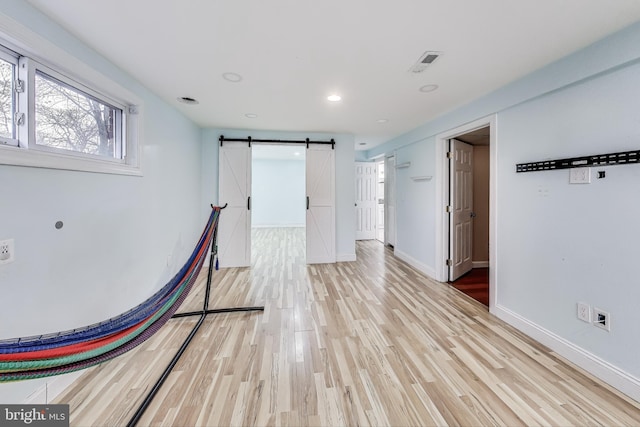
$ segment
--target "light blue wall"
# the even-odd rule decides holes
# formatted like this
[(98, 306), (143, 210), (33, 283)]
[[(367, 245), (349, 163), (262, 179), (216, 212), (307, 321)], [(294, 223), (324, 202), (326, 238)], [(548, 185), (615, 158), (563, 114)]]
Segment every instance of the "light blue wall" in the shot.
[[(427, 123), (367, 153), (369, 158), (396, 150), (399, 163), (411, 159), (411, 168), (397, 170), (397, 250), (428, 270), (435, 267), (434, 239), (435, 233), (435, 186), (440, 185), (437, 178), (421, 187), (407, 179), (409, 175), (435, 172), (435, 135), (495, 113), (497, 163), (494, 167), (497, 228), (497, 259), (492, 260), (497, 267), (497, 313), (533, 333), (541, 332), (555, 346), (602, 377), (616, 383), (637, 399), (640, 381), (640, 311), (636, 309), (640, 296), (635, 263), (639, 253), (637, 241), (640, 234), (640, 165), (617, 166), (593, 169), (606, 171), (607, 177), (587, 185), (568, 185), (569, 170), (515, 174), (515, 163), (640, 149), (640, 24), (636, 24), (488, 95)], [(576, 304), (581, 300), (611, 313), (611, 332), (606, 332), (576, 319)]]
[(314, 140), (329, 140), (333, 138), (336, 142), (335, 148), (336, 197), (336, 252), (338, 260), (355, 259), (355, 216), (354, 211), (355, 183), (355, 172), (354, 163), (355, 155), (353, 135), (341, 134), (266, 131), (227, 129), (205, 129), (203, 133), (202, 162), (202, 208), (203, 216), (209, 202), (218, 203), (218, 152), (219, 144), (218, 139), (220, 135), (231, 138), (245, 138), (249, 136), (258, 139), (303, 140), (307, 138)]
[(354, 152), (355, 156), (355, 161), (367, 162), (370, 161), (370, 160), (367, 155), (367, 151), (363, 150), (358, 150)]
[[(201, 130), (135, 81), (22, 1), (3, 1), (3, 12), (37, 32), (112, 79), (142, 99), (144, 112), (142, 130), (143, 155), (142, 159), (143, 177), (135, 177), (0, 165), (0, 203), (2, 207), (0, 238), (15, 238), (16, 262), (0, 267), (0, 286), (2, 306), (0, 310), (0, 339), (54, 332), (78, 327), (107, 319), (137, 305), (153, 293), (171, 277), (185, 261), (196, 242), (203, 225), (200, 206), (200, 175)], [(0, 402), (8, 403), (21, 401), (48, 380), (36, 380), (17, 383), (0, 384)], [(62, 230), (55, 230), (54, 223), (59, 220), (65, 222)]]
[[(513, 171), (515, 163), (640, 149), (640, 65), (634, 65), (513, 108), (500, 115), (498, 168), (499, 184), (498, 227), (500, 264), (498, 302), (526, 318), (640, 378), (640, 313), (637, 308), (640, 297), (636, 264), (640, 250), (638, 244), (640, 233), (640, 165), (632, 165), (592, 168), (593, 176), (600, 170), (607, 172), (605, 180), (593, 178), (590, 185), (570, 185), (568, 170), (518, 174)], [(612, 313), (612, 328), (609, 334), (576, 319), (576, 304), (583, 301)]]
[(293, 160), (273, 159), (254, 159), (252, 163), (252, 227), (275, 226), (293, 226), (304, 227), (306, 222), (305, 194), (306, 196), (305, 181), (306, 165), (304, 159)]
[(425, 224), (433, 224), (435, 220), (435, 188), (434, 181), (415, 181), (410, 178), (414, 176), (434, 176), (435, 148), (432, 137), (427, 141), (415, 143), (399, 148), (396, 152), (396, 164), (411, 162), (411, 167), (396, 169), (396, 224), (397, 222), (395, 251), (399, 256), (413, 258), (416, 262), (431, 267), (435, 261), (435, 227), (425, 227)]

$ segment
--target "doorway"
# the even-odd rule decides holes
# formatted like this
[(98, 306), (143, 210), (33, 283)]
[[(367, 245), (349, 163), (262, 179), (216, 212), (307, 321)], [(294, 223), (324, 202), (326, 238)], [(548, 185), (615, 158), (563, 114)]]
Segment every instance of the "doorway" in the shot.
[(385, 160), (383, 159), (376, 162), (377, 166), (377, 174), (376, 193), (377, 197), (376, 216), (376, 240), (377, 240), (383, 243), (385, 242), (385, 174)]
[[(436, 279), (443, 282), (448, 282), (489, 307), (491, 312), (497, 298), (495, 278), (495, 236), (491, 235), (495, 227), (495, 158), (496, 152), (495, 129), (495, 115), (468, 124), (436, 136), (436, 154), (441, 160), (436, 163), (436, 177), (440, 181), (436, 188), (436, 205), (443, 208), (436, 211)], [(456, 166), (456, 155), (460, 158), (466, 156), (470, 170)], [(469, 180), (468, 197), (464, 199), (460, 181)], [(463, 150), (465, 154), (455, 153), (450, 150)], [(462, 210), (459, 205), (463, 202), (468, 205)], [(459, 271), (453, 272), (456, 263)], [(453, 215), (462, 215), (460, 220)], [(466, 261), (461, 271), (462, 261)]]
[(450, 163), (450, 180), (449, 203), (451, 210), (449, 237), (450, 241), (449, 258), (452, 262), (449, 271), (449, 283), (453, 286), (474, 299), (488, 306), (489, 302), (489, 174), (490, 170), (489, 155), (489, 127), (484, 127), (466, 134), (460, 135), (449, 141), (449, 152), (453, 154)]
[(384, 222), (385, 226), (384, 230), (384, 244), (392, 248), (396, 246), (396, 190), (395, 186), (396, 176), (396, 170), (395, 153), (385, 157), (384, 164), (385, 175), (384, 182)]
[(355, 221), (356, 227), (355, 232), (356, 240), (372, 240), (376, 238), (377, 185), (377, 165), (373, 162), (355, 162)]
[[(251, 265), (252, 233), (252, 216), (256, 201), (252, 188), (252, 151), (266, 143), (273, 143), (277, 145), (296, 146), (301, 149), (299, 157), (304, 153), (304, 174), (298, 179), (291, 178), (287, 180), (304, 184), (305, 191), (291, 206), (303, 207), (305, 214), (304, 226), (305, 257), (308, 264), (336, 262), (335, 231), (335, 150), (333, 141), (285, 141), (277, 140), (225, 139), (221, 135), (219, 151), (219, 204), (227, 207), (221, 216), (218, 235), (218, 259), (221, 268), (234, 267), (247, 267)], [(270, 198), (285, 192), (283, 185), (273, 185)], [(273, 144), (266, 148), (273, 149)]]
[(449, 140), (449, 152), (451, 156), (449, 167), (450, 185), (448, 205), (451, 209), (449, 233), (450, 244), (449, 249), (449, 283), (469, 296), (488, 306), (489, 300), (489, 278), (488, 274), (489, 254), (489, 138), (490, 128), (487, 126)]
[(305, 146), (296, 145), (255, 145), (251, 149), (251, 265), (255, 267), (262, 260), (262, 254), (268, 253), (284, 262), (286, 257), (305, 258), (306, 236), (306, 208), (305, 164), (306, 158)]

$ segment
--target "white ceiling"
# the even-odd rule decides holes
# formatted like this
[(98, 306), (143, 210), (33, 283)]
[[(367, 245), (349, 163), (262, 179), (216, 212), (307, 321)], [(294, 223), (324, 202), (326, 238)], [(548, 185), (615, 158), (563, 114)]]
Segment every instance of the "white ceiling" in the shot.
[[(184, 113), (200, 126), (288, 131), (350, 133), (355, 135), (357, 149), (368, 149), (401, 134), (585, 46), (640, 19), (640, 0), (226, 0), (27, 0)], [(407, 71), (428, 49), (444, 53), (424, 73), (415, 74)], [(240, 83), (230, 83), (221, 77), (227, 71), (243, 76)], [(176, 102), (176, 97), (195, 97), (200, 105), (189, 106)], [(439, 89), (430, 93), (419, 92), (420, 86), (437, 83)], [(334, 105), (325, 98), (335, 91), (344, 97)], [(247, 113), (257, 114), (258, 118), (246, 118)]]

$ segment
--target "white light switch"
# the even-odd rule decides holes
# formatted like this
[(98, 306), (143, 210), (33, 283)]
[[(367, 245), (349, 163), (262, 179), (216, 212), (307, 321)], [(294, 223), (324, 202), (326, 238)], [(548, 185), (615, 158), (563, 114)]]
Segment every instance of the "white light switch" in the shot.
[(589, 184), (591, 181), (591, 167), (585, 167), (583, 168), (574, 168), (570, 169), (570, 184)]

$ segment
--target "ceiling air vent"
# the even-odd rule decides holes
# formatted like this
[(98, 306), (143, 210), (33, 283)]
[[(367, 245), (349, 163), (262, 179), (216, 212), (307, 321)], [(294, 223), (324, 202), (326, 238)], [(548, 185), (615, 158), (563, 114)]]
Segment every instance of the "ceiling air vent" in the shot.
[(414, 73), (418, 73), (422, 72), (438, 58), (441, 54), (441, 52), (427, 51), (421, 56), (415, 64), (411, 67), (409, 71)]

